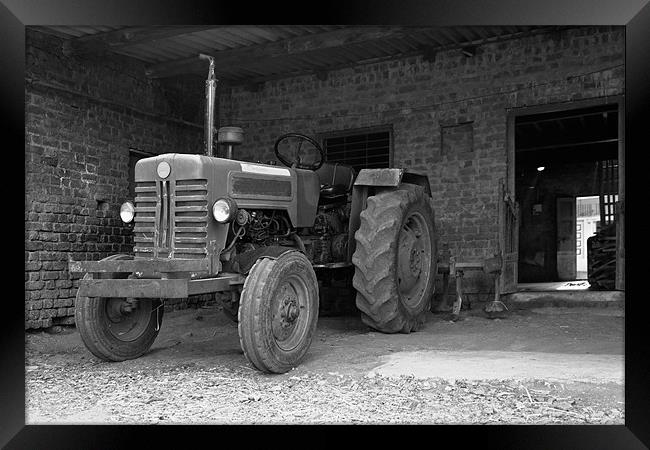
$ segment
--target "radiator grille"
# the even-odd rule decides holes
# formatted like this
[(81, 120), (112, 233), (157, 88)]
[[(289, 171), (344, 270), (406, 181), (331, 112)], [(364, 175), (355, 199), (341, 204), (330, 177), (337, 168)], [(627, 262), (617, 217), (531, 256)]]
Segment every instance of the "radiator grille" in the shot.
[(193, 180), (172, 180), (141, 182), (136, 183), (134, 240), (136, 257), (150, 257), (188, 259), (202, 259), (207, 257), (207, 229), (208, 217), (207, 180), (203, 179)]
[(177, 180), (175, 187), (174, 242), (174, 257), (188, 259), (204, 259), (207, 255), (207, 235), (208, 213), (207, 188), (207, 180), (203, 179), (196, 180)]

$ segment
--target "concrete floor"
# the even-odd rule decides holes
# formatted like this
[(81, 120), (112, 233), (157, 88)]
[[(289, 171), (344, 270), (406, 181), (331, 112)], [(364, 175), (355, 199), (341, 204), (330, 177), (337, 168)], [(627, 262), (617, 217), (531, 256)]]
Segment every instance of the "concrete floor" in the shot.
[(466, 379), (471, 380), (500, 379), (541, 379), (557, 382), (588, 382), (601, 383), (605, 382), (622, 383), (624, 362), (623, 355), (601, 355), (581, 354), (573, 355), (569, 359), (565, 353), (493, 351), (418, 351), (414, 352), (401, 352), (381, 359), (386, 361), (372, 371), (385, 376), (409, 375), (418, 378), (440, 378), (448, 380)]
[(503, 301), (509, 304), (515, 308), (525, 308), (529, 309), (533, 306), (558, 307), (611, 307), (623, 309), (625, 304), (625, 293), (622, 291), (602, 291), (582, 289), (574, 289), (570, 286), (566, 289), (562, 289), (548, 290), (535, 288), (523, 289), (513, 293), (502, 296)]
[[(464, 311), (460, 322), (445, 321), (445, 315), (431, 315), (422, 331), (406, 335), (387, 335), (367, 330), (353, 318), (337, 319), (321, 319), (319, 327), (322, 335), (327, 335), (347, 324), (348, 330), (337, 331), (340, 341), (330, 352), (315, 343), (315, 352), (322, 359), (313, 358), (305, 364), (314, 368), (321, 364), (334, 364), (342, 358), (352, 367), (388, 375), (410, 375), (422, 378), (435, 377), (451, 379), (539, 379), (623, 384), (624, 345), (623, 310), (618, 308), (556, 307), (512, 311), (502, 319), (488, 319), (479, 312)], [(339, 352), (347, 347), (348, 351), (344, 358)]]
[(573, 281), (561, 281), (549, 282), (527, 283), (519, 283), (517, 287), (519, 291), (546, 291), (569, 290), (585, 290), (589, 289), (589, 282), (586, 280), (575, 280)]

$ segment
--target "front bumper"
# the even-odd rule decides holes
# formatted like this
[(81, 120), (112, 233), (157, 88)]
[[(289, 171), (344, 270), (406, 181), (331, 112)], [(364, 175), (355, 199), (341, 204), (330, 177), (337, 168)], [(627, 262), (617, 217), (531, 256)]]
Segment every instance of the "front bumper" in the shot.
[(192, 295), (204, 294), (231, 290), (231, 286), (243, 283), (243, 278), (240, 274), (232, 273), (223, 273), (216, 277), (201, 279), (84, 279), (80, 280), (78, 295), (85, 297), (122, 297), (145, 298), (186, 298)]
[[(217, 276), (199, 278), (200, 272), (207, 273), (209, 260), (183, 260), (151, 259), (120, 259), (97, 261), (70, 261), (68, 266), (71, 273), (76, 272), (92, 274), (92, 278), (85, 277), (79, 281), (78, 295), (85, 297), (123, 297), (146, 298), (185, 298), (189, 296), (230, 290), (231, 286), (243, 283), (244, 277), (237, 273), (221, 273)], [(179, 278), (178, 273), (187, 273), (185, 277)], [(116, 274), (122, 274), (119, 278), (115, 278)]]

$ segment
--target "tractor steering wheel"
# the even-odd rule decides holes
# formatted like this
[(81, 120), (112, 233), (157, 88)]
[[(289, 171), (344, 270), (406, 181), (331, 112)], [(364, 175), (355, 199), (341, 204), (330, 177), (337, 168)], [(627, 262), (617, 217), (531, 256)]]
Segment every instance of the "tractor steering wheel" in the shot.
[[(323, 150), (319, 143), (311, 137), (298, 133), (287, 133), (280, 136), (276, 141), (274, 145), (274, 152), (276, 156), (285, 166), (315, 171), (323, 165), (325, 159), (325, 155)], [(316, 162), (312, 164), (302, 164), (299, 154), (302, 144), (302, 139), (308, 142), (317, 149), (320, 155), (320, 159)], [(289, 160), (279, 152), (279, 145), (281, 141), (293, 137), (298, 138), (301, 140), (295, 152), (294, 160)]]

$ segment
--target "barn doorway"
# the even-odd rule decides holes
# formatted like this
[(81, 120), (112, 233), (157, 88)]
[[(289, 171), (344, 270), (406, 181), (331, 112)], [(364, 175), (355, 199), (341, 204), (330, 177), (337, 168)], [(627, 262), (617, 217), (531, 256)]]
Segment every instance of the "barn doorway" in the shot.
[(514, 187), (515, 199), (519, 207), (518, 276), (518, 290), (613, 289), (622, 283), (620, 269), (622, 263), (618, 259), (618, 232), (622, 219), (619, 173), (623, 173), (618, 160), (622, 150), (622, 101), (587, 101), (584, 107), (573, 106), (563, 109), (557, 106), (523, 108), (511, 117), (511, 154), (514, 158), (513, 179), (508, 180)]

